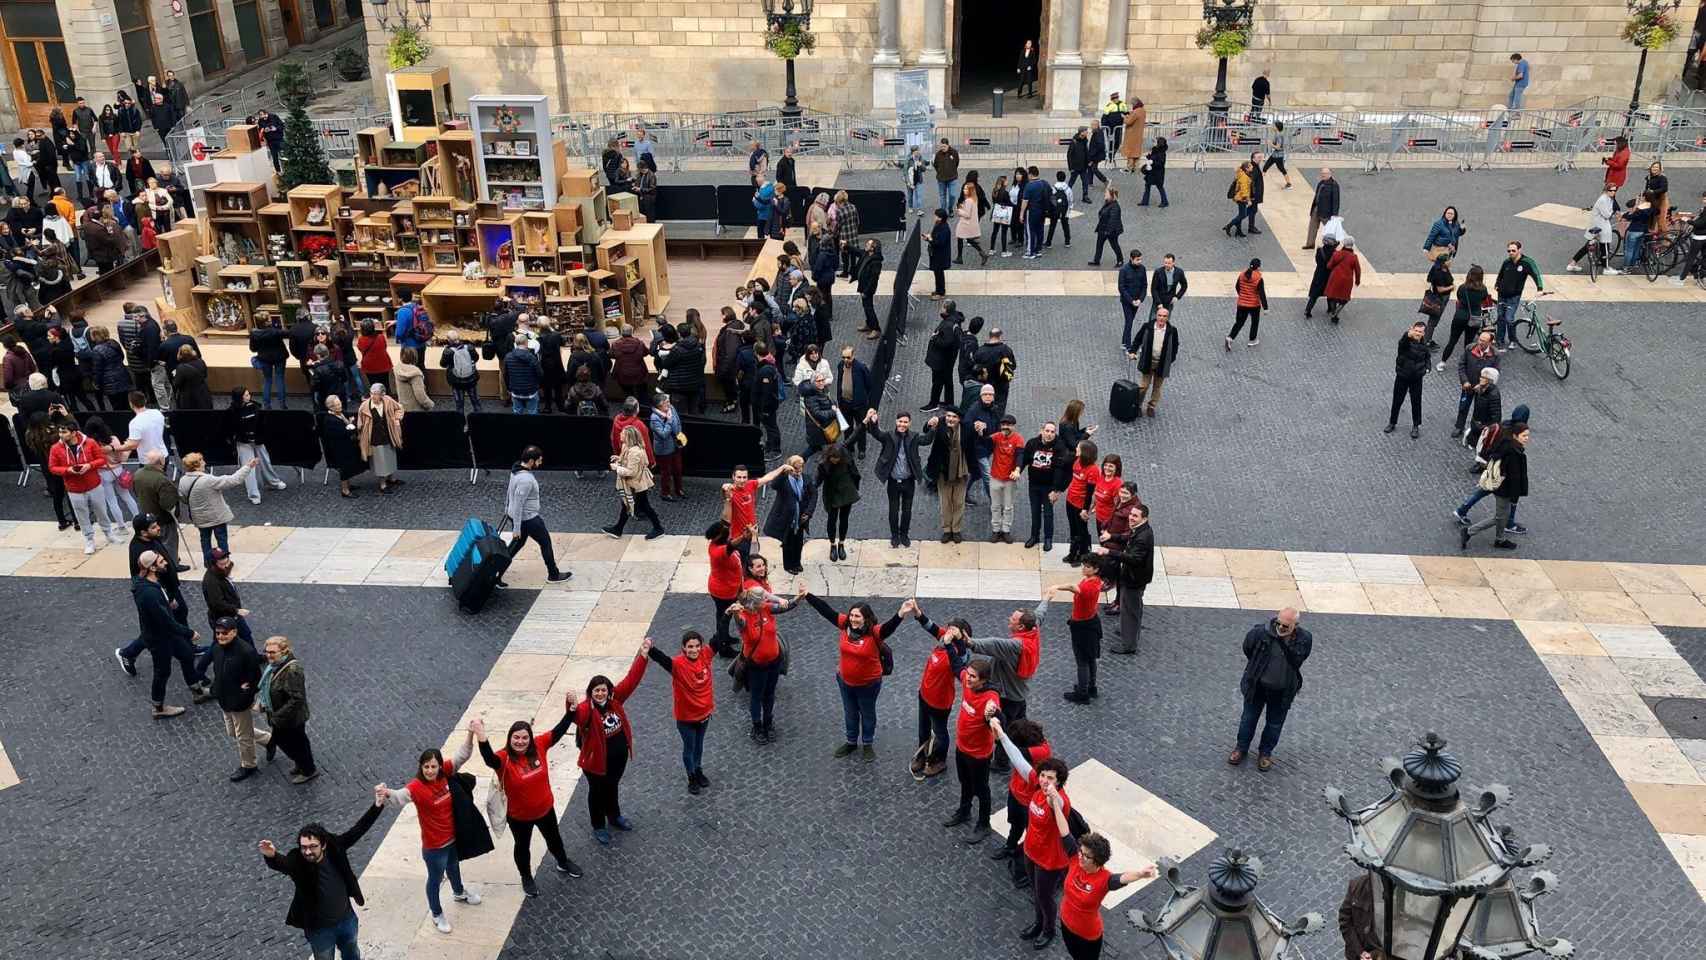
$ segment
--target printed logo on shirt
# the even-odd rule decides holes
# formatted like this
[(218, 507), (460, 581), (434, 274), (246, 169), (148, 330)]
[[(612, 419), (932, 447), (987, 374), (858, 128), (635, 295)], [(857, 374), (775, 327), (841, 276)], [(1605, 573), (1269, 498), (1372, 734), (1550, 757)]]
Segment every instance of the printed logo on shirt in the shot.
[(622, 722), (620, 717), (613, 711), (603, 714), (602, 729), (606, 736), (610, 736), (620, 731)]
[(1054, 451), (1047, 449), (1040, 449), (1032, 455), (1032, 464), (1033, 468), (1052, 468), (1054, 460)]

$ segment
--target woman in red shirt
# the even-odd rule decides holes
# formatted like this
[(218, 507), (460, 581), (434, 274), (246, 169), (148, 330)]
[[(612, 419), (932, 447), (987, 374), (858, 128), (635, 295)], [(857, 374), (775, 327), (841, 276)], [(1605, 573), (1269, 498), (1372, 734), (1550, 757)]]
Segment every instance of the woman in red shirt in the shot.
[(477, 906), (481, 901), (480, 894), (463, 886), (456, 849), (449, 779), (472, 755), (476, 733), (471, 724), (467, 737), (451, 760), (445, 760), (438, 749), (428, 749), (420, 754), (417, 764), (417, 776), (400, 789), (392, 789), (380, 783), (375, 789), (385, 793), (389, 802), (399, 808), (414, 804), (421, 830), (423, 858), (427, 867), (426, 896), (434, 925), (442, 933), (448, 934), (453, 929), (443, 911), (439, 895), (440, 884), (448, 874), (455, 901)]
[(976, 846), (982, 843), (989, 832), (991, 798), (989, 786), (989, 766), (996, 742), (988, 721), (999, 710), (1000, 696), (988, 683), (994, 666), (987, 657), (976, 657), (961, 673), (961, 704), (956, 723), (956, 772), (960, 787), (959, 803), (954, 815), (942, 824), (946, 829), (960, 826), (971, 821), (971, 806), (974, 796), (978, 805), (978, 818), (973, 830), (961, 842), (967, 846)]
[(1077, 445), (1076, 456), (1071, 465), (1071, 478), (1066, 491), (1067, 513), (1070, 534), (1069, 553), (1065, 559), (1068, 564), (1077, 563), (1081, 557), (1090, 552), (1089, 516), (1090, 500), (1100, 475), (1100, 470), (1097, 464), (1098, 450), (1094, 441), (1084, 440)]
[(971, 627), (961, 618), (939, 626), (920, 619), (919, 624), (940, 643), (931, 650), (922, 674), (919, 689), (918, 748), (909, 766), (915, 780), (920, 782), (944, 772), (949, 744), (947, 721), (954, 702), (954, 680), (968, 665), (970, 654), (968, 643)]
[(1002, 734), (1027, 760), (1028, 770), (1022, 774), (1017, 767), (1011, 768), (1008, 784), (1007, 817), (1009, 828), (1005, 844), (991, 856), (996, 859), (1007, 859), (1015, 888), (1022, 889), (1032, 885), (1027, 858), (1020, 855), (1020, 845), (1026, 834), (1028, 822), (1026, 811), (1034, 793), (1035, 777), (1028, 771), (1052, 756), (1052, 746), (1047, 742), (1042, 726), (1028, 718), (1001, 724)]
[(747, 580), (737, 603), (726, 608), (732, 624), (741, 631), (740, 655), (746, 660), (746, 681), (749, 693), (749, 710), (752, 724), (749, 737), (755, 743), (774, 743), (773, 715), (776, 690), (783, 664), (783, 646), (776, 629), (776, 616), (793, 608), (795, 601), (784, 601), (770, 592), (764, 574), (767, 570), (766, 558), (756, 554), (751, 557), (753, 576)]
[(713, 659), (698, 631), (689, 630), (682, 636), (681, 653), (673, 658), (654, 648), (648, 651), (649, 657), (667, 671), (672, 677), (672, 711), (683, 745), (682, 759), (687, 776), (689, 793), (698, 795), (702, 788), (711, 785), (701, 769), (705, 733), (711, 716), (714, 712)]
[(1632, 155), (1628, 139), (1619, 135), (1614, 142), (1614, 152), (1608, 157), (1602, 158), (1602, 163), (1606, 166), (1604, 186), (1609, 189), (1620, 190), (1627, 180), (1627, 169)]
[(1056, 824), (1047, 795), (1052, 794), (1070, 816), (1071, 806), (1063, 790), (1070, 771), (1062, 759), (1050, 756), (1033, 763), (1026, 758), (1024, 750), (1007, 735), (998, 717), (992, 717), (991, 728), (1009, 759), (1015, 780), (1023, 779), (1027, 786), (1027, 801), (1017, 817), (1026, 824), (1023, 834), (1024, 865), (1030, 880), (1034, 910), (1033, 924), (1019, 936), (1023, 939), (1032, 939), (1037, 950), (1045, 949), (1054, 940), (1059, 893), (1068, 868), (1068, 856), (1060, 847), (1060, 836), (1071, 831)]
[(832, 752), (835, 758), (845, 757), (862, 748), (862, 757), (867, 763), (875, 760), (876, 703), (884, 674), (892, 670), (892, 653), (885, 661), (886, 639), (898, 628), (902, 617), (915, 608), (911, 600), (907, 601), (893, 617), (879, 626), (868, 602), (860, 602), (845, 613), (840, 613), (807, 590), (803, 580), (799, 586), (799, 598), (807, 602), (840, 632), (837, 680), (843, 706), (845, 741)]
[(561, 720), (549, 731), (536, 735), (529, 720), (518, 720), (511, 725), (502, 752), (494, 753), (487, 740), (483, 721), (477, 718), (469, 724), (484, 762), (495, 772), (507, 799), (506, 821), (514, 837), (514, 859), (526, 896), (539, 896), (531, 865), (530, 848), (532, 831), (537, 827), (555, 861), (558, 873), (578, 879), (582, 874), (579, 866), (566, 854), (560, 833), (546, 754), (550, 747), (560, 742), (573, 720), (572, 713), (566, 711)]
[(372, 320), (362, 322), (360, 335), (356, 338), (355, 345), (360, 355), (359, 369), (369, 383), (379, 383), (385, 385), (389, 394), (395, 397), (396, 393), (390, 377), (393, 365), (388, 349), (387, 337)]
[(1107, 454), (1102, 459), (1100, 473), (1096, 479), (1093, 497), (1093, 509), (1098, 536), (1106, 530), (1113, 517), (1119, 491), (1123, 482), (1123, 462), (1119, 454)]
[(717, 653), (726, 657), (734, 657), (734, 642), (729, 633), (729, 608), (739, 596), (742, 583), (742, 565), (741, 554), (730, 541), (730, 528), (726, 520), (718, 520), (706, 529), (707, 552), (710, 568), (707, 585), (707, 590), (715, 605), (716, 630), (712, 643)]
[(632, 751), (633, 735), (624, 704), (643, 679), (652, 642), (648, 636), (643, 642), (626, 676), (614, 686), (606, 675), (595, 675), (588, 682), (585, 699), (577, 702), (572, 692), (568, 695), (567, 706), (574, 717), (577, 744), (580, 749), (578, 764), (588, 779), (588, 809), (594, 836), (601, 845), (609, 845), (612, 839), (606, 824), (620, 831), (630, 831), (634, 826), (620, 811), (619, 785)]
[(1077, 584), (1061, 584), (1050, 587), (1048, 593), (1066, 593), (1072, 597), (1072, 611), (1068, 624), (1077, 670), (1076, 686), (1062, 695), (1068, 703), (1086, 704), (1099, 695), (1096, 685), (1096, 663), (1101, 653), (1102, 630), (1098, 607), (1103, 582), (1099, 574), (1099, 558), (1092, 553), (1080, 558), (1082, 578)]
[(1058, 790), (1046, 791), (1060, 837), (1060, 847), (1071, 859), (1067, 870), (1059, 912), (1062, 939), (1072, 960), (1100, 960), (1103, 942), (1103, 922), (1101, 916), (1101, 904), (1108, 893), (1140, 880), (1155, 877), (1158, 869), (1153, 864), (1137, 871), (1128, 871), (1114, 876), (1104, 867), (1111, 855), (1111, 846), (1105, 838), (1091, 831), (1075, 839), (1069, 829)]
[(1252, 348), (1259, 344), (1258, 334), (1261, 311), (1269, 306), (1259, 258), (1252, 258), (1247, 269), (1238, 275), (1235, 281), (1236, 301), (1235, 322), (1224, 341), (1225, 350), (1230, 352), (1233, 344), (1247, 320), (1251, 323), (1248, 344)]

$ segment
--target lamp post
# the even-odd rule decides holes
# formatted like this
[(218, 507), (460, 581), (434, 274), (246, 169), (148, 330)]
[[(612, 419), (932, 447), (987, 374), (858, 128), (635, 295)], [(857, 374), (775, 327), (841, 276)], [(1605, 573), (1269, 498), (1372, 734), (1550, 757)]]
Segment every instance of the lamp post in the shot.
[(1179, 863), (1164, 858), (1159, 866), (1172, 890), (1167, 901), (1153, 917), (1136, 910), (1128, 911), (1128, 919), (1140, 929), (1155, 936), (1171, 960), (1275, 960), (1297, 956), (1290, 944), (1291, 939), (1316, 932), (1324, 926), (1322, 915), (1310, 912), (1288, 926), (1253, 894), (1263, 872), (1260, 860), (1234, 847), (1213, 860), (1208, 869), (1209, 886), (1206, 890), (1179, 883)]
[[(388, 0), (369, 0), (375, 18), (381, 29), (418, 32), (431, 24), (431, 0), (398, 0), (394, 7)], [(391, 12), (394, 8), (396, 12), (395, 25), (393, 25)]]
[[(1203, 19), (1207, 27), (1214, 31), (1242, 28), (1247, 31), (1252, 24), (1256, 0), (1203, 0)], [(1208, 109), (1213, 116), (1214, 126), (1224, 127), (1229, 107), (1226, 88), (1228, 57), (1218, 56), (1216, 87)]]
[[(809, 31), (813, 4), (812, 0), (762, 0), (767, 22), (767, 31), (772, 35), (789, 33), (804, 34)], [(786, 84), (784, 101), (780, 112), (786, 118), (797, 119), (801, 112), (796, 93), (795, 68), (795, 55), (785, 57)]]
[[(1539, 948), (1552, 956), (1568, 956), (1568, 941), (1539, 941), (1528, 902), (1513, 892), (1509, 877), (1517, 867), (1530, 867), (1546, 860), (1552, 851), (1542, 844), (1518, 849), (1513, 835), (1492, 826), (1489, 816), (1509, 799), (1509, 788), (1496, 784), (1485, 787), (1472, 807), (1461, 798), (1457, 784), (1462, 768), (1439, 735), (1430, 731), (1401, 761), (1388, 757), (1382, 764), (1391, 788), (1385, 798), (1355, 810), (1341, 791), (1328, 786), (1323, 793), (1334, 813), (1351, 825), (1345, 852), (1371, 879), (1375, 934), (1385, 955), (1393, 960), (1440, 960), (1464, 954), (1478, 958), (1518, 956)], [(1517, 941), (1528, 945), (1516, 952), (1505, 952)]]
[(1626, 0), (1626, 7), (1631, 17), (1624, 27), (1624, 38), (1641, 48), (1634, 86), (1625, 119), (1625, 128), (1631, 126), (1633, 115), (1639, 111), (1639, 101), (1648, 54), (1650, 34), (1662, 20), (1667, 26), (1672, 23), (1674, 14), (1680, 6), (1681, 0)]

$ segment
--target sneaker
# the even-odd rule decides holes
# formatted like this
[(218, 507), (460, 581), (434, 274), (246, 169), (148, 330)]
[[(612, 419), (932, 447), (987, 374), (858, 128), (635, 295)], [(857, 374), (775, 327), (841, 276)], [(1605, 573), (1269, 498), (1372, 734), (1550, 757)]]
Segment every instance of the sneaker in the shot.
[(1434, 368), (1436, 372), (1441, 371), (1445, 369), (1446, 364), (1442, 361), (1436, 363)]
[(556, 866), (557, 872), (566, 876), (577, 879), (583, 876), (582, 870), (576, 862), (571, 859), (564, 862), (559, 862)]
[(1566, 271), (1570, 273), (1578, 273), (1582, 272), (1582, 268), (1576, 263), (1573, 262), (1566, 265)]
[(1246, 343), (1247, 348), (1253, 348), (1259, 346), (1259, 340), (1253, 339)]
[(252, 505), (259, 505), (261, 502), (261, 497), (257, 495), (248, 498)]
[(1495, 540), (1493, 544), (1495, 548), (1507, 550), (1515, 550), (1517, 546), (1514, 541), (1505, 539)]
[(644, 539), (648, 541), (654, 540), (660, 538), (665, 535), (665, 534), (662, 528), (654, 528), (645, 535)]
[(439, 932), (443, 934), (448, 934), (452, 932), (452, 927), (446, 916), (442, 914), (435, 914), (432, 918), (434, 925)]
[(614, 525), (601, 528), (603, 533), (607, 536), (614, 539), (620, 539), (621, 535)]
[(298, 772), (290, 777), (291, 783), (295, 785), (303, 785), (315, 779), (320, 775), (317, 769), (310, 772)]
[(460, 894), (453, 894), (453, 899), (457, 902), (464, 903), (472, 906), (478, 905), (483, 901), (480, 895), (476, 890), (468, 889)]
[(1616, 276), (1622, 273), (1619, 269), (1607, 266), (1603, 269), (1603, 274), (1607, 276)]
[(595, 828), (593, 832), (595, 839), (600, 845), (609, 846), (612, 841), (611, 835), (606, 828)]
[(539, 892), (536, 884), (531, 877), (522, 877), (522, 884), (524, 895), (531, 898), (535, 898), (539, 896)]
[(85, 540), (83, 552), (86, 555), (93, 555), (96, 551), (96, 546), (92, 538)]
[(1461, 525), (1466, 527), (1470, 525), (1471, 521), (1467, 516), (1458, 509), (1454, 508), (1451, 512), (1452, 517)]
[(852, 743), (844, 743), (837, 746), (832, 753), (833, 758), (843, 758), (849, 756), (858, 749), (856, 744)]
[(273, 480), (268, 482), (270, 489), (277, 491), (281, 491), (287, 488), (287, 484), (281, 480)]
[(1003, 251), (998, 255), (1003, 258), (1010, 258), (1013, 254), (1009, 251)]
[(117, 660), (122, 671), (132, 678), (137, 677), (138, 673), (134, 660), (126, 657), (122, 652), (122, 648), (114, 648), (114, 655)]
[(1503, 532), (1508, 535), (1523, 535), (1529, 532), (1528, 528), (1520, 524), (1513, 524), (1503, 528)]
[(572, 578), (573, 574), (569, 571), (559, 571), (556, 573), (548, 575), (547, 581), (551, 583), (556, 583), (565, 582)]
[(618, 831), (631, 832), (634, 828), (632, 822), (624, 816), (617, 816), (611, 821), (611, 825), (615, 827)]
[(861, 756), (863, 761), (868, 762), (873, 762), (876, 758), (876, 753), (872, 744), (866, 744), (861, 747)]
[(212, 699), (213, 695), (210, 683), (206, 681), (190, 686), (193, 702), (198, 704), (206, 702)]
[(240, 782), (256, 775), (258, 771), (256, 767), (245, 767), (241, 766), (227, 778), (232, 783)]
[(152, 710), (152, 715), (154, 719), (166, 719), (179, 716), (186, 712), (184, 707), (172, 705), (155, 705)]

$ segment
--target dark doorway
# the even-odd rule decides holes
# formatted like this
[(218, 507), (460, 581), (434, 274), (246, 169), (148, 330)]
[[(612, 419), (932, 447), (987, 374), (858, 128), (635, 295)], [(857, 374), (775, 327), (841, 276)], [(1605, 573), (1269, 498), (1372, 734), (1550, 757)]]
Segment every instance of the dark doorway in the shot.
[(956, 108), (973, 113), (989, 113), (993, 102), (992, 89), (999, 87), (1006, 90), (1005, 112), (1041, 112), (1043, 99), (1040, 93), (1041, 71), (1039, 66), (1039, 96), (1018, 101), (1018, 65), (1025, 40), (1029, 39), (1041, 51), (1044, 0), (989, 0), (983, 3), (958, 0), (955, 5), (953, 82), (950, 101)]

